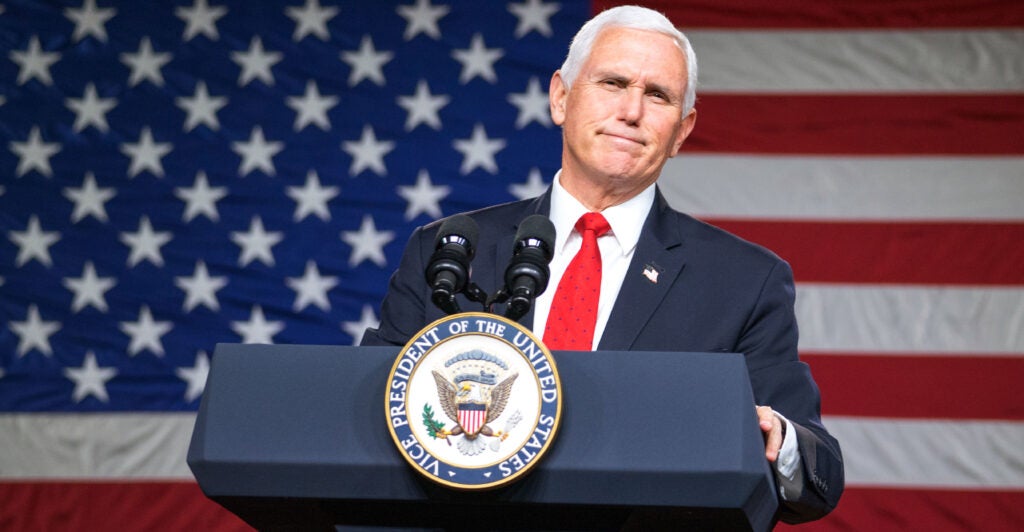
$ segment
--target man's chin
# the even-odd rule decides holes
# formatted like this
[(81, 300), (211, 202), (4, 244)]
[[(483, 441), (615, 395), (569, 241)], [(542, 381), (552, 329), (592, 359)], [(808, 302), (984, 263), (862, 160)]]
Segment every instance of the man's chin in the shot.
[(596, 167), (600, 173), (612, 179), (620, 180), (641, 179), (645, 167), (634, 157), (628, 154), (606, 154)]

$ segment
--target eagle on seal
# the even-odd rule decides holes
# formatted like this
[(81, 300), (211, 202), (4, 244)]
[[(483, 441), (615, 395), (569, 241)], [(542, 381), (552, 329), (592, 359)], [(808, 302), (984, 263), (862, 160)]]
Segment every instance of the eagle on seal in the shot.
[[(440, 435), (444, 437), (451, 435), (464, 435), (467, 440), (476, 440), (479, 435), (498, 437), (504, 437), (503, 431), (495, 431), (486, 424), (499, 418), (506, 407), (511, 393), (512, 386), (519, 373), (513, 374), (499, 383), (489, 386), (473, 379), (465, 379), (457, 386), (437, 371), (431, 371), (436, 383), (440, 404), (446, 415), (455, 422), (455, 426), (451, 431), (443, 430)], [(466, 422), (471, 418), (467, 413), (480, 410), (486, 416), (479, 416), (479, 421), (475, 423)]]

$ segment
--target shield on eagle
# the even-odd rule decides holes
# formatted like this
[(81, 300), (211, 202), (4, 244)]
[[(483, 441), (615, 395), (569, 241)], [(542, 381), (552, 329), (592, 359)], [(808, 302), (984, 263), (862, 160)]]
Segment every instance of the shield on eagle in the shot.
[(472, 436), (477, 434), (486, 422), (487, 415), (486, 404), (482, 403), (466, 402), (458, 405), (458, 423), (468, 435)]

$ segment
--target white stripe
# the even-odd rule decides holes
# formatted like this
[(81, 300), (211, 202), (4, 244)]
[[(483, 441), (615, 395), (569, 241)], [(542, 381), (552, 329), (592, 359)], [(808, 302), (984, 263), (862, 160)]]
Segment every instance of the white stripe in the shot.
[(668, 160), (658, 184), (672, 206), (695, 216), (742, 218), (843, 219), (1024, 220), (1024, 157), (813, 157), (692, 155), (685, 154)]
[(190, 480), (194, 478), (186, 463), (187, 452), (195, 420), (195, 413), (144, 413), (106, 414), (2, 414), (0, 418), (0, 479), (133, 479)]
[(897, 487), (971, 489), (1024, 489), (1024, 423), (1014, 422), (962, 420), (891, 420), (845, 417), (825, 417), (823, 421), (830, 432), (840, 442), (844, 459), (846, 485), (852, 487)]
[(831, 30), (783, 31), (771, 30), (685, 31), (697, 54), (699, 69), (698, 95), (703, 92), (810, 93), (828, 92), (833, 93), (1019, 93), (1024, 92), (1024, 30)]
[[(116, 480), (193, 480), (185, 461), (188, 444), (194, 421), (194, 414), (133, 413), (129, 414), (36, 414), (0, 415), (0, 480)], [(1024, 489), (1024, 462), (1020, 451), (1024, 448), (1024, 423), (968, 420), (945, 421), (923, 420), (892, 420), (844, 417), (825, 417), (824, 421), (830, 432), (841, 442), (848, 486), (873, 486), (953, 488)]]
[(800, 349), (818, 352), (831, 351), (933, 353), (954, 353), (1019, 356), (1024, 353), (1024, 288), (952, 287), (923, 287), (863, 285), (805, 284), (797, 285), (796, 312), (800, 330)]

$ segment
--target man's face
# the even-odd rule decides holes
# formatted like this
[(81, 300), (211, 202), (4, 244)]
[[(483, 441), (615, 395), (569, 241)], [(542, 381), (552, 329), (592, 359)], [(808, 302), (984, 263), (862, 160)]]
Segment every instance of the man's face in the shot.
[(559, 71), (553, 75), (549, 94), (553, 121), (563, 127), (563, 183), (571, 192), (580, 193), (580, 187), (596, 188), (605, 196), (631, 197), (655, 181), (667, 159), (675, 155), (693, 127), (695, 111), (682, 115), (684, 93), (687, 82), (685, 56), (672, 38), (656, 32), (613, 27), (600, 32), (589, 57), (582, 67), (570, 90), (566, 90)]

